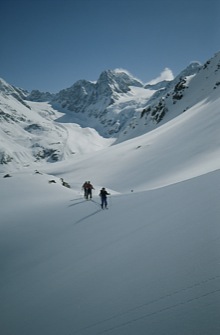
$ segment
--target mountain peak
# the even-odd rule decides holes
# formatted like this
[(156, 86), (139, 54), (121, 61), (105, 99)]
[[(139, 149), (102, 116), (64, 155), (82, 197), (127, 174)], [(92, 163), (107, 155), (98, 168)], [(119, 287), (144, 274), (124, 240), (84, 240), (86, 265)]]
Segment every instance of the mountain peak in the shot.
[(102, 91), (106, 91), (120, 93), (126, 93), (130, 90), (130, 86), (141, 87), (143, 87), (143, 84), (138, 80), (128, 73), (127, 71), (123, 70), (116, 69), (114, 70), (106, 70), (102, 72), (97, 82), (97, 86), (99, 86), (101, 90)]
[(15, 92), (15, 90), (12, 85), (8, 84), (4, 79), (0, 78), (0, 91), (6, 94), (11, 94)]
[(179, 77), (183, 77), (192, 75), (197, 73), (202, 67), (201, 63), (199, 62), (193, 61), (195, 62), (191, 62), (183, 71), (182, 70), (178, 76)]

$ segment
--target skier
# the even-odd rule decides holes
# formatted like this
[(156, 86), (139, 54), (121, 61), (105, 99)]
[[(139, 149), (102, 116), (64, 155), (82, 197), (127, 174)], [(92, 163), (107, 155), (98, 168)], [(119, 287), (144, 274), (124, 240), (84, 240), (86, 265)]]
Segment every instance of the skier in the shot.
[(100, 194), (99, 195), (101, 199), (101, 208), (104, 209), (104, 206), (107, 210), (107, 195), (110, 195), (110, 193), (108, 193), (104, 187), (100, 190)]
[(82, 186), (82, 190), (84, 190), (84, 198), (87, 199), (88, 197), (88, 191), (87, 187), (88, 183), (86, 180)]
[(92, 191), (94, 188), (92, 184), (91, 185), (90, 181), (87, 181), (83, 184), (82, 189), (84, 189), (84, 197), (88, 200), (89, 197), (91, 200), (92, 196)]
[(93, 186), (90, 182), (89, 180), (87, 183), (87, 187), (86, 185), (87, 189), (87, 201), (90, 196), (90, 200), (92, 197), (92, 190), (94, 189), (95, 190)]

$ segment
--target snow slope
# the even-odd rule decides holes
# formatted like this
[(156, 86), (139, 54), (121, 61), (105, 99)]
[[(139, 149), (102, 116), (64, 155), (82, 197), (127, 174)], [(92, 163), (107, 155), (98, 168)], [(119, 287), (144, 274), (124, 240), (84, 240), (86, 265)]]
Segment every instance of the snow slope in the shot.
[(87, 155), (82, 158), (77, 156), (67, 163), (61, 162), (55, 165), (45, 167), (43, 171), (56, 175), (62, 171), (74, 188), (74, 181), (91, 179), (95, 184), (100, 186), (105, 185), (118, 192), (142, 191), (159, 187), (171, 184), (188, 179), (219, 169), (220, 165), (220, 136), (219, 132), (220, 116), (219, 110), (220, 98), (210, 101), (203, 101), (179, 116), (173, 119), (162, 126), (146, 134), (105, 149), (98, 152)]
[[(219, 100), (216, 93), (215, 98), (202, 101), (179, 116), (148, 134), (90, 154), (74, 155), (70, 161), (41, 165), (38, 174), (30, 166), (12, 173), (10, 178), (0, 178), (1, 221), (0, 226), (0, 325), (1, 335), (96, 335), (100, 334), (123, 335), (220, 335), (219, 309), (220, 305), (220, 188), (219, 127), (220, 123)], [(86, 180), (91, 180), (95, 188), (93, 201), (83, 200), (81, 185)], [(111, 194), (109, 198), (109, 210), (100, 210), (98, 192), (103, 185)], [(71, 189), (63, 187), (60, 181), (61, 176), (71, 185)], [(53, 179), (56, 183), (47, 183)]]

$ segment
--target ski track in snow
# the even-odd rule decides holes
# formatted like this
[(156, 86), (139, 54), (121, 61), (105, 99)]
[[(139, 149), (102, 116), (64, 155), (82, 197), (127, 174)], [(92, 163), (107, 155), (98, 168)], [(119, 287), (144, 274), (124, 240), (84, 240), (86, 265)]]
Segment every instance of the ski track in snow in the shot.
[[(114, 315), (107, 319), (102, 320), (86, 327), (78, 330), (73, 334), (79, 334), (83, 331), (87, 330), (91, 331), (93, 327), (99, 326), (107, 322), (111, 321), (140, 310), (146, 308), (144, 307), (150, 306), (155, 304), (167, 299), (168, 298), (172, 298), (177, 295), (199, 287), (216, 280), (220, 281), (220, 276), (215, 276), (215, 277), (204, 280), (188, 287), (185, 287), (180, 290), (172, 292), (163, 296), (159, 297), (160, 298), (145, 303), (139, 306), (134, 307), (122, 313)], [(183, 300), (181, 296), (180, 299), (176, 304), (172, 304), (158, 310), (146, 314), (142, 311), (143, 315), (133, 319), (132, 315), (129, 315), (129, 321), (123, 322), (111, 327), (97, 333), (95, 334), (99, 335), (110, 332), (122, 328), (146, 318), (155, 315), (174, 309), (178, 307), (186, 304), (191, 303), (197, 300), (202, 299), (210, 295), (216, 294), (220, 294), (220, 288), (197, 296), (193, 298)], [(220, 282), (218, 282), (218, 286), (220, 286)]]

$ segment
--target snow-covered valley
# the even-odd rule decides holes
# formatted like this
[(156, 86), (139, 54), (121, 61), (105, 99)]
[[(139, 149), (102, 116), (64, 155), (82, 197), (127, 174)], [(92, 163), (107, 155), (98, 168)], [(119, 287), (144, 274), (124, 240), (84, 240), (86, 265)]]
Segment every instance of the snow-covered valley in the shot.
[[(194, 76), (189, 82), (197, 91), (197, 97), (188, 89), (177, 116), (173, 117), (175, 104), (167, 115), (167, 119), (149, 132), (143, 133), (143, 124), (136, 125), (128, 139), (112, 146), (113, 138), (104, 138), (91, 128), (82, 128), (78, 124), (49, 125), (49, 119), (54, 120), (64, 115), (49, 108), (46, 102), (30, 102), (31, 107), (40, 111), (34, 116), (42, 126), (42, 105), (47, 116), (44, 121), (46, 137), (42, 137), (41, 131), (38, 141), (51, 141), (51, 132), (57, 127), (54, 133), (60, 137), (60, 152), (64, 157), (53, 163), (42, 160), (35, 162), (30, 154), (18, 154), (18, 163), (23, 155), (25, 164), (16, 164), (12, 161), (1, 166), (0, 191), (1, 216), (0, 227), (0, 332), (5, 335), (96, 335), (101, 334), (124, 335), (220, 335), (219, 309), (220, 305), (220, 158), (220, 106), (219, 85), (213, 90), (213, 81), (218, 82), (213, 73), (206, 77), (208, 88), (204, 92), (204, 72), (199, 71), (201, 86)], [(3, 123), (1, 135), (3, 148), (15, 152), (19, 147), (19, 140), (24, 141), (21, 127), (14, 128), (14, 122)], [(90, 180), (94, 187), (92, 200), (85, 200), (81, 188), (85, 180)], [(108, 192), (108, 210), (101, 210), (99, 192), (105, 186)], [(30, 142), (38, 134), (39, 128), (31, 128)], [(11, 132), (16, 140), (9, 145), (6, 132)], [(71, 188), (63, 187), (60, 177), (69, 184)], [(62, 144), (69, 126), (67, 145)], [(219, 54), (210, 65), (219, 64)], [(78, 154), (70, 154), (74, 147)], [(184, 113), (180, 111), (188, 105)]]

